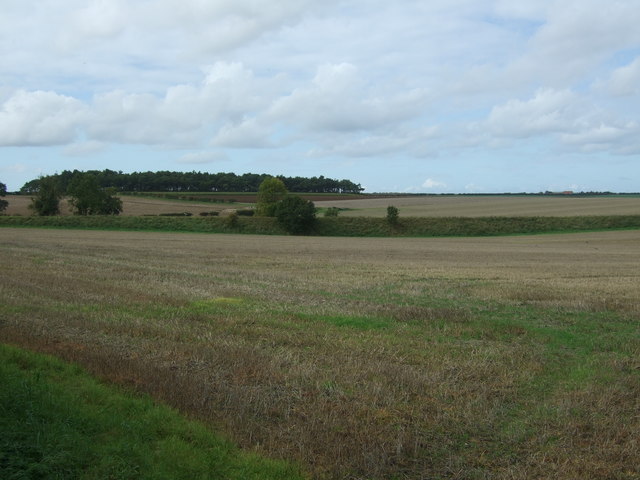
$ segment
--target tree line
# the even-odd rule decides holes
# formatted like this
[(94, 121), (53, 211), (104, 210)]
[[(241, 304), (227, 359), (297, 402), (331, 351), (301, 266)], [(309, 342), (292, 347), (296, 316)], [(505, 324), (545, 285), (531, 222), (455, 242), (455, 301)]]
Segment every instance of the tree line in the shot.
[[(66, 192), (74, 177), (82, 173), (88, 173), (95, 177), (98, 184), (101, 188), (112, 188), (121, 192), (257, 192), (262, 182), (272, 176), (267, 174), (255, 174), (249, 173), (238, 175), (234, 173), (182, 172), (161, 171), (155, 172), (139, 172), (127, 173), (106, 169), (102, 171), (93, 170), (86, 172), (66, 170), (58, 174), (53, 175), (61, 191)], [(339, 180), (323, 177), (292, 177), (278, 176), (289, 192), (307, 193), (360, 194), (364, 189), (361, 185), (345, 179)], [(38, 192), (42, 178), (27, 181), (21, 189), (19, 193), (30, 194)]]

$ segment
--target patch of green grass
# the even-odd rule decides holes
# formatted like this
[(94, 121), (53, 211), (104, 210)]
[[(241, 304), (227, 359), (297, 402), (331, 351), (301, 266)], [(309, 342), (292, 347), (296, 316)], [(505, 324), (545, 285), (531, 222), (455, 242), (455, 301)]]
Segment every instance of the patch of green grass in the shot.
[(230, 443), (198, 424), (184, 419), (171, 409), (155, 404), (149, 398), (137, 398), (99, 383), (78, 368), (46, 356), (26, 352), (10, 346), (0, 345), (0, 471), (0, 478), (8, 479), (166, 479), (294, 479), (303, 477), (295, 467), (241, 452)]
[[(447, 217), (439, 218), (401, 217), (397, 225), (391, 225), (383, 218), (355, 217), (322, 217), (317, 218), (311, 234), (321, 236), (376, 237), (449, 237), (513, 235), (635, 229), (640, 228), (640, 215), (612, 216), (540, 217)], [(172, 231), (185, 232), (265, 234), (280, 235), (287, 234), (273, 217), (241, 217), (236, 225), (229, 225), (225, 218), (213, 217), (177, 217), (155, 216), (144, 217), (122, 216), (59, 216), (49, 217), (27, 216), (0, 216), (0, 226), (14, 226), (89, 229), (116, 230)]]
[(317, 322), (321, 322), (338, 327), (343, 327), (361, 330), (378, 330), (387, 329), (394, 325), (392, 321), (384, 319), (360, 316), (337, 315), (300, 314), (299, 317), (304, 320)]

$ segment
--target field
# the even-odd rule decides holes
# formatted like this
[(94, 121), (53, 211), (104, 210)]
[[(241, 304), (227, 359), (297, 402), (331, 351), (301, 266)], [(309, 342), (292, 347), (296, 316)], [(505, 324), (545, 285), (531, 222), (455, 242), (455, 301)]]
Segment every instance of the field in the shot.
[[(344, 209), (339, 215), (350, 217), (385, 217), (387, 205), (393, 205), (399, 208), (401, 217), (472, 217), (495, 216), (568, 216), (603, 215), (640, 215), (640, 195), (598, 196), (465, 196), (413, 196), (380, 198), (376, 196), (365, 196), (351, 200), (321, 200), (326, 196), (312, 196), (317, 207), (324, 208), (333, 206)], [(220, 211), (246, 207), (249, 203), (216, 203), (165, 199), (123, 195), (123, 215), (131, 216), (188, 212), (198, 216), (201, 212)], [(31, 215), (28, 206), (31, 199), (27, 196), (8, 196), (9, 206), (6, 213), (10, 215)], [(67, 202), (63, 201), (61, 205), (61, 214), (70, 214)], [(239, 200), (252, 200), (253, 197), (235, 196)]]
[(247, 451), (298, 462), (315, 478), (344, 479), (530, 479), (636, 479), (640, 477), (640, 231), (461, 239), (335, 238), (80, 231), (0, 228), (0, 340), (80, 362), (93, 374), (150, 395), (224, 433)]
[(494, 216), (572, 216), (595, 215), (640, 215), (640, 196), (556, 196), (489, 196), (483, 195), (475, 196), (459, 195), (457, 196), (414, 196), (333, 201), (329, 202), (315, 202), (318, 207), (336, 207), (348, 210), (341, 212), (341, 216), (365, 216), (382, 217), (386, 215), (386, 207), (391, 204), (399, 208), (401, 216), (418, 217), (471, 217)]

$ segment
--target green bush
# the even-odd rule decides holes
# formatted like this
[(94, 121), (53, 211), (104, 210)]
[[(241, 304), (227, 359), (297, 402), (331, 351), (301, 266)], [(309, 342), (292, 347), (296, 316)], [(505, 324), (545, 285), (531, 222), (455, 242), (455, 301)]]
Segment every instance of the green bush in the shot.
[(310, 232), (316, 220), (316, 209), (313, 203), (298, 196), (289, 196), (276, 204), (275, 211), (275, 215), (278, 222), (289, 234), (304, 234)]
[(254, 216), (255, 212), (254, 210), (244, 209), (242, 210), (237, 210), (237, 214), (240, 216)]
[(399, 216), (399, 211), (397, 207), (393, 206), (388, 206), (387, 209), (387, 222), (391, 225), (397, 225)]
[(326, 217), (338, 217), (340, 210), (338, 207), (330, 207), (325, 210), (324, 215)]

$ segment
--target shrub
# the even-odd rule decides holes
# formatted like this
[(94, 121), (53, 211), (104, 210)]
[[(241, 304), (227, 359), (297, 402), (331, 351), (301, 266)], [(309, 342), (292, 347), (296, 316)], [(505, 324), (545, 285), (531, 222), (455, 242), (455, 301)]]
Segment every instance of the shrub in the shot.
[[(0, 212), (2, 212), (7, 208), (8, 204), (8, 203), (5, 199), (0, 198)], [(0, 183), (0, 197), (6, 196), (6, 185), (2, 183)]]
[(275, 215), (279, 224), (290, 234), (304, 234), (309, 232), (315, 223), (316, 217), (316, 209), (313, 203), (298, 196), (289, 196), (276, 204), (275, 211)]
[(391, 225), (397, 225), (399, 217), (399, 211), (397, 207), (393, 206), (388, 206), (387, 209), (387, 214), (386, 218), (388, 223)]
[(230, 228), (237, 228), (239, 224), (239, 220), (238, 213), (234, 211), (235, 212), (231, 212), (225, 219), (224, 222), (225, 226), (229, 227)]
[(340, 210), (338, 207), (329, 207), (326, 211), (325, 209), (324, 216), (327, 217), (338, 217)]

